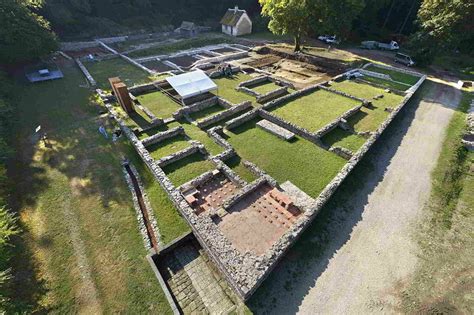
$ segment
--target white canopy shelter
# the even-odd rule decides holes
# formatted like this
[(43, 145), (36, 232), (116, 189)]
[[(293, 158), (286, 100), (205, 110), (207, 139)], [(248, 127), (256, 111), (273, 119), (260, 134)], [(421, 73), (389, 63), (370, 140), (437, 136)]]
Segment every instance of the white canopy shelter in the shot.
[(167, 81), (172, 87), (180, 96), (184, 101), (184, 99), (199, 95), (213, 90), (217, 90), (217, 85), (201, 70), (196, 70), (194, 71), (166, 78)]

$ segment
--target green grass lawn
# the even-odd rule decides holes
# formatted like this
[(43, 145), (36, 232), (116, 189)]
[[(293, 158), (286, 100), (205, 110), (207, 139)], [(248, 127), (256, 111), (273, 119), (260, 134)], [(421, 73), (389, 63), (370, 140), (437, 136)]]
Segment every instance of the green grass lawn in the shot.
[(228, 141), (233, 145), (237, 152), (241, 157), (254, 163), (276, 179), (280, 183), (290, 180), (291, 182), (299, 187), (312, 197), (316, 197), (341, 169), (346, 162), (346, 160), (311, 143), (297, 136), (296, 141), (288, 142), (255, 127), (256, 120), (253, 120), (227, 132), (229, 137)]
[(164, 140), (160, 142), (147, 147), (147, 149), (150, 153), (150, 154), (155, 160), (159, 160), (159, 159), (177, 152), (190, 147), (190, 144), (184, 135), (177, 135), (177, 136), (170, 138)]
[(192, 119), (196, 120), (200, 120), (209, 116), (216, 114), (225, 110), (226, 109), (221, 106), (216, 104), (210, 107), (208, 107), (200, 111), (192, 113), (189, 115)]
[(252, 90), (258, 93), (262, 94), (262, 95), (278, 89), (281, 87), (272, 82), (263, 82), (265, 83), (255, 85), (255, 86), (250, 87)]
[(256, 101), (255, 97), (249, 95), (235, 90), (235, 89), (240, 82), (246, 81), (251, 79), (252, 77), (248, 75), (243, 74), (242, 72), (231, 77), (224, 77), (212, 80), (217, 84), (218, 88), (217, 94), (221, 97), (234, 104), (238, 104), (246, 101), (250, 101), (254, 102)]
[(169, 97), (161, 92), (153, 92), (138, 96), (137, 98), (141, 104), (152, 112), (156, 117), (164, 119), (172, 117), (172, 114), (181, 107)]
[(206, 148), (211, 155), (216, 155), (223, 152), (225, 149), (216, 143), (209, 137), (207, 133), (194, 125), (191, 124), (186, 121), (180, 121), (181, 126), (185, 129), (185, 133), (193, 140), (200, 141)]
[(204, 46), (225, 43), (232, 43), (233, 41), (230, 37), (226, 37), (219, 34), (206, 33), (200, 36), (194, 38), (182, 40), (177, 42), (136, 51), (132, 52), (127, 56), (134, 58), (157, 55), (165, 54), (169, 54), (183, 50), (194, 48), (199, 48)]
[(150, 82), (149, 74), (121, 58), (108, 59), (108, 60), (88, 62), (84, 62), (84, 64), (92, 76), (96, 81), (99, 88), (109, 90), (111, 90), (108, 78), (115, 77), (120, 77), (123, 82), (129, 87), (140, 84)]
[(249, 183), (255, 180), (257, 178), (256, 177), (248, 168), (244, 166), (242, 161), (240, 157), (236, 155), (235, 156), (225, 161), (225, 164), (228, 166), (244, 180), (248, 182)]
[(374, 83), (382, 86), (385, 88), (401, 91), (403, 92), (409, 89), (409, 86), (404, 85), (396, 82), (391, 81), (373, 77), (368, 76), (364, 76), (361, 80)]
[(394, 70), (386, 69), (374, 66), (375, 65), (371, 65), (365, 69), (369, 71), (370, 71), (389, 75), (392, 79), (392, 80), (412, 85), (416, 84), (420, 78), (416, 76), (408, 74)]
[[(124, 180), (121, 165), (121, 144), (108, 141), (97, 132), (99, 125), (108, 122), (97, 118), (99, 109), (89, 104), (91, 91), (80, 87), (84, 81), (83, 75), (74, 64), (61, 69), (66, 76), (62, 79), (38, 84), (16, 85), (16, 126), (12, 132), (16, 137), (15, 144), (17, 155), (12, 167), (12, 204), (19, 217), (23, 232), (17, 243), (13, 274), (13, 302), (17, 308), (10, 313), (87, 313), (91, 312), (118, 313), (143, 313), (152, 310), (158, 313), (171, 313), (168, 303), (145, 257), (147, 253), (140, 235), (130, 192)], [(48, 134), (49, 142), (48, 148), (43, 144), (33, 145), (31, 139), (32, 132), (39, 123)], [(163, 204), (162, 212), (175, 211), (172, 206)], [(90, 287), (95, 287), (96, 299), (92, 298), (94, 294)], [(90, 277), (84, 273), (85, 268), (89, 270)], [(166, 224), (180, 224), (173, 221)]]
[(130, 144), (125, 144), (124, 152), (127, 152), (127, 156), (137, 169), (139, 173), (149, 200), (154, 212), (155, 217), (163, 242), (167, 244), (190, 230), (190, 228), (173, 204), (168, 195), (156, 180), (147, 167)]
[(208, 171), (215, 169), (215, 165), (211, 162), (205, 159), (203, 155), (198, 152), (164, 167), (163, 170), (170, 179), (175, 186), (179, 186), (191, 180)]
[(271, 109), (272, 113), (284, 119), (310, 131), (315, 132), (341, 115), (345, 112), (359, 104), (359, 102), (333, 93), (322, 90), (319, 90), (310, 94), (288, 102), (275, 108)]
[(352, 134), (340, 128), (336, 128), (327, 134), (322, 138), (323, 143), (330, 146), (337, 146), (349, 149), (350, 150), (355, 153), (365, 143), (366, 139), (360, 136)]
[(151, 119), (142, 111), (137, 107), (135, 107), (135, 112), (133, 113), (128, 114), (122, 109), (118, 103), (115, 103), (114, 106), (115, 110), (118, 115), (124, 122), (129, 128), (134, 129), (141, 128), (145, 128), (149, 127), (151, 123)]
[[(360, 112), (348, 119), (348, 122), (354, 127), (356, 131), (375, 131), (380, 125), (390, 114), (384, 110), (386, 107), (391, 108), (396, 108), (403, 99), (403, 96), (385, 92), (384, 89), (379, 88), (366, 84), (348, 80), (337, 83), (338, 82), (334, 82), (331, 87), (337, 90), (348, 93), (352, 95), (369, 100), (373, 103), (373, 106), (369, 108), (363, 107)], [(378, 95), (383, 95), (383, 98), (376, 100), (372, 98)]]

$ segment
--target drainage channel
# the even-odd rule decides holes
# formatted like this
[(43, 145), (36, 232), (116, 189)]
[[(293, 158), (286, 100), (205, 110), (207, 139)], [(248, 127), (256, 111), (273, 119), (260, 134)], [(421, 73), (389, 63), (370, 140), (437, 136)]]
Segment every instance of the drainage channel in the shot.
[(141, 211), (144, 223), (147, 231), (147, 235), (151, 246), (157, 253), (158, 251), (158, 242), (150, 221), (147, 208), (145, 204), (143, 196), (136, 177), (130, 167), (129, 164), (125, 164), (124, 166), (131, 179), (135, 193), (137, 197), (139, 206)]

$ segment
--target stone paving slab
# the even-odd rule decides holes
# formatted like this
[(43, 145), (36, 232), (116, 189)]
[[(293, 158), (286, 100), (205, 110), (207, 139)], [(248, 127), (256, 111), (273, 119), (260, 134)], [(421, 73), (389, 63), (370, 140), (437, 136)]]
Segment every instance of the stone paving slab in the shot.
[(264, 119), (258, 122), (257, 125), (258, 126), (263, 129), (271, 133), (284, 140), (288, 141), (294, 138), (295, 134), (269, 121)]

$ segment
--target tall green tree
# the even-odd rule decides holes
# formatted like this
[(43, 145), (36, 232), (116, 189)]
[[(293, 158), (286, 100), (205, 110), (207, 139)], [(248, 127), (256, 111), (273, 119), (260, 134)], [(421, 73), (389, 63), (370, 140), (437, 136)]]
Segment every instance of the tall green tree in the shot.
[(268, 25), (269, 29), (275, 34), (281, 35), (290, 34), (294, 39), (295, 47), (295, 51), (301, 51), (301, 40), (303, 36), (307, 35), (310, 28), (310, 8), (309, 10), (308, 0), (258, 0), (262, 7), (262, 16), (271, 18)]
[(422, 32), (430, 37), (434, 40), (441, 46), (452, 48), (463, 48), (466, 50), (472, 50), (474, 47), (474, 2), (471, 0), (424, 0), (418, 12), (418, 17)]
[(323, 34), (321, 33), (335, 34), (341, 37), (347, 38), (352, 27), (352, 24), (355, 19), (363, 9), (365, 5), (365, 0), (340, 0), (336, 1), (330, 0), (308, 0), (308, 5), (310, 10), (311, 22), (311, 27), (315, 34)]
[(57, 48), (57, 43), (55, 35), (51, 32), (47, 21), (34, 12), (39, 9), (40, 1), (10, 0), (0, 0), (0, 63), (11, 63), (35, 59), (49, 53)]

